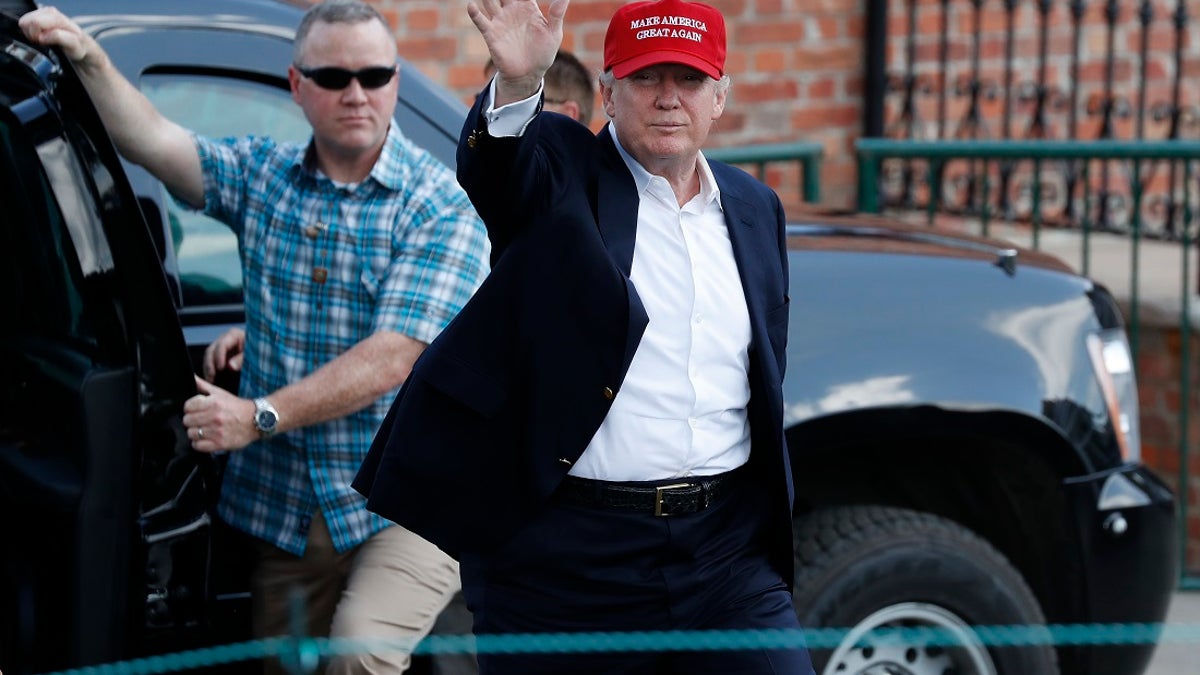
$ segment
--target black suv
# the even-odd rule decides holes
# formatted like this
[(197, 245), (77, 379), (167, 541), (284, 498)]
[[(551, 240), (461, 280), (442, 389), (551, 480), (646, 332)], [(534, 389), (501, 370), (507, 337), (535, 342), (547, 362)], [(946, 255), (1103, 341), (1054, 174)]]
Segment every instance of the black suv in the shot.
[[(1161, 622), (1176, 578), (1174, 497), (1139, 461), (1136, 385), (1118, 307), (1107, 291), (1050, 258), (988, 240), (955, 237), (880, 220), (824, 215), (806, 217), (792, 227), (792, 321), (784, 399), (796, 481), (796, 605), (804, 626), (850, 628), (841, 641), (814, 654), (823, 673), (1131, 674), (1144, 670), (1152, 645), (991, 647), (972, 641), (971, 625), (1020, 624), (1032, 641), (1043, 640), (1039, 624)], [(216, 334), (242, 321), (236, 243), (226, 228), (176, 207), (153, 178), (118, 159), (70, 65), (23, 42), (14, 19), (32, 7), (27, 0), (0, 0), (0, 275), (0, 669), (8, 675), (91, 664), (248, 638), (244, 542), (212, 516), (221, 467), (218, 459), (191, 451), (180, 422), (182, 401), (193, 394), (194, 357)], [(100, 40), (118, 65), (168, 116), (211, 136), (263, 131), (280, 138), (303, 138), (308, 128), (288, 94), (285, 74), (300, 8), (261, 0), (211, 0), (198, 12), (178, 2), (68, 0), (57, 4)], [(405, 63), (396, 120), (407, 135), (450, 164), (465, 107)], [(896, 627), (937, 627), (965, 637), (961, 648), (899, 648), (873, 631)]]

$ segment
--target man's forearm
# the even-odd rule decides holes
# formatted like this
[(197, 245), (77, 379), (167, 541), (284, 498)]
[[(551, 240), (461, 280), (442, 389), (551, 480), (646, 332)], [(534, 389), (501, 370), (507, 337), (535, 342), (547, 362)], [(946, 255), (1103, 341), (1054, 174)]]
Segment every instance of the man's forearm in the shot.
[(383, 395), (401, 385), (407, 378), (417, 358), (426, 347), (424, 343), (392, 331), (381, 331), (361, 342), (301, 380), (266, 395), (279, 413), (280, 430), (284, 431), (320, 423), (346, 416), (366, 407)]
[(143, 166), (162, 181), (179, 197), (193, 207), (203, 207), (204, 199), (200, 164), (195, 146), (188, 131), (162, 116), (148, 99), (118, 72), (106, 55), (101, 52), (98, 59), (88, 59), (77, 70), (119, 152), (130, 161)]

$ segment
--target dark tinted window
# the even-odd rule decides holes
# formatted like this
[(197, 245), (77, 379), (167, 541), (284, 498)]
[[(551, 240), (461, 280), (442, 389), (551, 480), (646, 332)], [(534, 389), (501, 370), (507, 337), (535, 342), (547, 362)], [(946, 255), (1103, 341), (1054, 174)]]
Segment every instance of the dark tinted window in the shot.
[(88, 342), (92, 333), (82, 293), (82, 276), (70, 235), (36, 150), (25, 140), (23, 128), (10, 118), (0, 113), (0, 201), (5, 212), (0, 219), (0, 276), (0, 320), (6, 335), (20, 334)]

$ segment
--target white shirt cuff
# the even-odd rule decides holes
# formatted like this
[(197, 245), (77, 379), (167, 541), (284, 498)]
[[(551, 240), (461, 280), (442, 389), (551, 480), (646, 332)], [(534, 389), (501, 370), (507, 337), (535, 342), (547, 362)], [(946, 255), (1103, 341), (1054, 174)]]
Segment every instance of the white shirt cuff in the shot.
[(523, 135), (526, 128), (538, 111), (541, 96), (544, 83), (540, 85), (537, 91), (531, 96), (525, 99), (504, 105), (498, 108), (493, 107), (495, 98), (496, 78), (493, 76), (483, 103), (484, 115), (488, 123), (488, 132), (491, 137), (517, 137)]

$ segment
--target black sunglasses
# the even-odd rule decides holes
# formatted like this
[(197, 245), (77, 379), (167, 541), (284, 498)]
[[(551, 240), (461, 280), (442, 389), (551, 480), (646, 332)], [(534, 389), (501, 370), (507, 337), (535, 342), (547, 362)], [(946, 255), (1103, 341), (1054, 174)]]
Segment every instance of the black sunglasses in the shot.
[(396, 75), (396, 67), (375, 66), (354, 70), (337, 67), (330, 67), (308, 68), (296, 65), (296, 69), (304, 76), (310, 79), (318, 86), (324, 89), (339, 90), (346, 88), (350, 83), (352, 79), (357, 79), (361, 86), (366, 89), (375, 89), (385, 86)]

